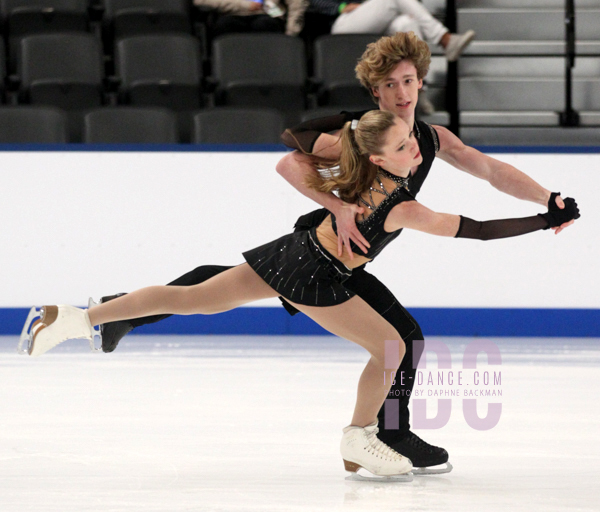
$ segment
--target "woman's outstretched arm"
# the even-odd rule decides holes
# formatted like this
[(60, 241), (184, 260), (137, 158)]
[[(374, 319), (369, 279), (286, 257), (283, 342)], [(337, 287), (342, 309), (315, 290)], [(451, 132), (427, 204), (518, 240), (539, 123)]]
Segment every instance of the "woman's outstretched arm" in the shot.
[(550, 210), (546, 213), (528, 217), (485, 221), (477, 221), (462, 216), (435, 212), (415, 201), (406, 201), (395, 207), (390, 213), (386, 221), (385, 228), (388, 231), (404, 228), (413, 229), (435, 235), (486, 240), (505, 238), (517, 236), (552, 227), (560, 226), (580, 217), (578, 206), (572, 198), (564, 199), (565, 209)]

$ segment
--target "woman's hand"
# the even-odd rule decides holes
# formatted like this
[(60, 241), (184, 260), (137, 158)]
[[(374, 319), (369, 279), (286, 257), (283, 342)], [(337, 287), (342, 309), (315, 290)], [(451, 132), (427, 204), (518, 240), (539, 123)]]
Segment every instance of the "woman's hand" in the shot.
[[(561, 210), (565, 208), (565, 204), (559, 193), (552, 193), (548, 202), (548, 209), (551, 210), (561, 209)], [(562, 224), (562, 225), (550, 228), (556, 233), (554, 234), (559, 234), (563, 230), (574, 223), (574, 219), (570, 221)]]
[(351, 248), (350, 241), (353, 241), (365, 254), (370, 245), (357, 228), (356, 223), (356, 215), (364, 213), (364, 208), (355, 204), (347, 203), (342, 203), (334, 213), (336, 219), (338, 242), (338, 256), (342, 257), (344, 245), (351, 260), (354, 256)]

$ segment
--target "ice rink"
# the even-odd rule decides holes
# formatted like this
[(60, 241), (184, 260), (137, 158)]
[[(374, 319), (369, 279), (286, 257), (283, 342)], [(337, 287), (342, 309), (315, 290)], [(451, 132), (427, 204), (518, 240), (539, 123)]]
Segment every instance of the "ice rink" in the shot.
[[(90, 354), (83, 342), (70, 342), (36, 360), (16, 353), (16, 337), (0, 338), (0, 508), (1, 512), (142, 511), (309, 511), (356, 510), (375, 511), (600, 511), (600, 409), (597, 402), (600, 385), (600, 339), (493, 339), (502, 353), (502, 398), (502, 413), (498, 425), (486, 431), (473, 430), (463, 418), (462, 397), (452, 397), (452, 417), (442, 429), (414, 431), (421, 437), (448, 450), (455, 471), (445, 475), (415, 477), (411, 483), (347, 482), (339, 450), (342, 428), (350, 422), (357, 380), (367, 357), (364, 351), (348, 342), (330, 337), (186, 337), (128, 336), (114, 354)], [(459, 368), (466, 339), (438, 338), (451, 348), (454, 368)], [(436, 415), (436, 399), (428, 399), (428, 415)], [(486, 399), (477, 410), (484, 417)]]

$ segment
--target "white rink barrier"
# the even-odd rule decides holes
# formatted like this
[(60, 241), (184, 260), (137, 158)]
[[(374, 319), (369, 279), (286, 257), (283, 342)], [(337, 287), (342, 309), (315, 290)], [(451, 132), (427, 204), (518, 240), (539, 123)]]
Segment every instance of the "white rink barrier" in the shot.
[[(0, 308), (20, 308), (47, 303), (86, 304), (87, 298), (167, 282), (202, 264), (236, 264), (244, 261), (240, 253), (291, 231), (296, 217), (318, 207), (286, 183), (275, 171), (275, 165), (284, 152), (166, 152), (6, 151), (1, 153), (2, 200), (0, 206), (2, 229), (0, 288)], [(547, 188), (577, 198), (583, 217), (560, 235), (545, 231), (511, 239), (485, 242), (444, 238), (406, 231), (369, 267), (408, 308), (507, 308), (600, 309), (600, 273), (597, 269), (597, 258), (600, 253), (598, 199), (600, 187), (600, 154), (502, 154), (492, 155), (517, 167)], [(544, 207), (518, 200), (501, 193), (483, 181), (455, 169), (437, 159), (417, 199), (435, 211), (463, 214), (477, 220), (526, 216), (545, 211)], [(274, 306), (280, 303), (274, 300), (255, 305)]]

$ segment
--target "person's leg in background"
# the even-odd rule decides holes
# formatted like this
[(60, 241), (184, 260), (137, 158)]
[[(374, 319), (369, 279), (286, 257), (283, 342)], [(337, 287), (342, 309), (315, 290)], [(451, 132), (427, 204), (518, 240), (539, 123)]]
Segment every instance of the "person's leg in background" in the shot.
[[(332, 28), (332, 34), (351, 33), (369, 33), (389, 35), (398, 32), (414, 31), (422, 39), (432, 44), (440, 45), (445, 49), (446, 57), (449, 61), (455, 61), (476, 35), (471, 29), (463, 34), (453, 34), (420, 3), (416, 0), (368, 0), (350, 12), (341, 14), (336, 20)], [(407, 15), (410, 19), (405, 18)]]

